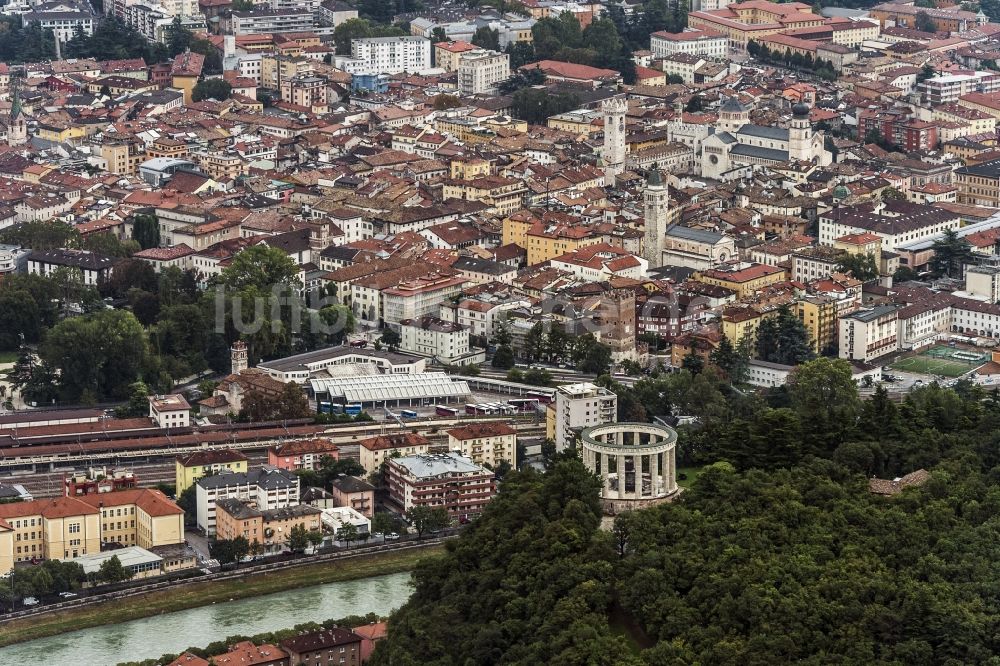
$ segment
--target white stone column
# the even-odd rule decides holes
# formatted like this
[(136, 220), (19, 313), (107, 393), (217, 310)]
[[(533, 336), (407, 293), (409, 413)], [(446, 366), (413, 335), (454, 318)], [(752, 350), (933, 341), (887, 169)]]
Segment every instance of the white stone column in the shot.
[(616, 471), (618, 479), (618, 486), (617, 499), (626, 499), (625, 490), (625, 456), (619, 453), (616, 457), (616, 465), (617, 469)]
[(673, 492), (676, 488), (676, 477), (675, 454), (675, 449), (670, 449), (663, 455), (667, 456), (667, 492)]
[(644, 454), (639, 454), (633, 457), (635, 465), (635, 498), (640, 500), (643, 496), (643, 464), (645, 456)]
[(608, 470), (609, 458), (606, 453), (601, 453), (600, 456), (601, 477), (603, 490), (603, 498), (607, 499), (610, 498), (610, 492)]
[(661, 485), (659, 475), (659, 454), (652, 454), (650, 457), (651, 491), (654, 498), (659, 494), (659, 490)]

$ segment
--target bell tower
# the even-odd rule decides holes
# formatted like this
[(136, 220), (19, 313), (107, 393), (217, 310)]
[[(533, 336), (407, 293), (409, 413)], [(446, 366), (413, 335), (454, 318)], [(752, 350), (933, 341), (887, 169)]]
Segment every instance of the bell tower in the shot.
[(231, 358), (232, 374), (238, 374), (248, 368), (248, 355), (247, 346), (245, 342), (241, 340), (237, 340), (232, 344), (231, 351)]
[(793, 114), (789, 129), (788, 152), (789, 159), (808, 161), (813, 158), (811, 130), (811, 125), (809, 117), (810, 109), (809, 105), (799, 102), (792, 107)]
[(7, 144), (11, 146), (21, 145), (28, 142), (27, 124), (26, 119), (21, 103), (19, 89), (19, 81), (12, 78), (10, 85), (12, 90), (12, 102), (10, 114), (7, 123)]
[(623, 172), (625, 168), (626, 141), (624, 120), (627, 109), (627, 101), (623, 98), (611, 98), (604, 101), (601, 106), (604, 124), (604, 139), (602, 153), (602, 158), (604, 165), (605, 179), (604, 183), (606, 187), (615, 186), (617, 175)]

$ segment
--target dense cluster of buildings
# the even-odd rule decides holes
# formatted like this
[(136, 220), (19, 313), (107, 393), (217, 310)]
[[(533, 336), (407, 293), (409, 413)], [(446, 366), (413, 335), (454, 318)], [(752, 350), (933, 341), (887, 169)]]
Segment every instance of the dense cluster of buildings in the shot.
[[(182, 52), (169, 61), (67, 59), (0, 65), (0, 229), (50, 220), (72, 225), (81, 237), (135, 238), (138, 221), (154, 217), (159, 239), (131, 255), (159, 272), (180, 268), (205, 290), (243, 250), (272, 247), (295, 262), (299, 294), (318, 293), (353, 312), (359, 333), (339, 345), (250, 365), (246, 343), (233, 343), (231, 371), (205, 396), (151, 395), (146, 427), (190, 437), (176, 461), (176, 493), (193, 493), (197, 527), (213, 538), (245, 537), (268, 551), (280, 549), (295, 526), (332, 537), (348, 523), (365, 534), (379, 502), (368, 480), (345, 476), (320, 489), (300, 487), (300, 471), (319, 471), (342, 451), (315, 429), (268, 436), (266, 465), (250, 465), (235, 429), (231, 451), (197, 428), (200, 421), (220, 423), (240, 413), (250, 393), (274, 400), (293, 381), (319, 414), (357, 416), (363, 409), (400, 425), (399, 432), (359, 438), (359, 463), (384, 481), (383, 505), (401, 513), (419, 507), (442, 508), (457, 522), (474, 518), (494, 494), (499, 470), (522, 463), (517, 431), (505, 422), (470, 419), (433, 439), (405, 429), (402, 412), (422, 409), (457, 416), (504, 380), (467, 371), (508, 350), (521, 371), (538, 362), (568, 370), (578, 340), (605, 346), (612, 371), (681, 366), (693, 354), (709, 364), (723, 342), (753, 351), (763, 324), (789, 313), (804, 326), (813, 352), (851, 360), (857, 377), (875, 377), (887, 358), (954, 336), (980, 342), (1000, 340), (1000, 72), (1000, 24), (957, 5), (884, 3), (867, 10), (822, 9), (800, 2), (702, 0), (692, 4), (685, 30), (653, 32), (624, 68), (546, 58), (533, 46), (539, 20), (555, 17), (587, 26), (612, 14), (606, 3), (526, 2), (515, 11), (436, 5), (406, 16), (410, 34), (335, 40), (335, 29), (358, 13), (340, 0), (300, 3), (278, 0), (241, 9), (213, 0), (159, 0), (142, 4), (107, 0), (102, 8), (155, 41), (178, 19), (219, 53)], [(153, 553), (184, 543), (177, 505), (126, 476), (67, 478), (67, 497), (39, 500), (12, 489), (19, 502), (0, 504), (0, 569), (26, 559), (95, 557), (110, 543)], [(546, 433), (560, 451), (587, 435), (588, 465), (603, 478), (608, 502), (660, 500), (676, 491), (672, 434), (619, 424), (617, 395), (593, 383), (573, 380), (533, 395), (546, 404)], [(26, 247), (0, 244), (0, 274), (72, 275), (87, 287), (105, 283), (129, 260), (71, 247)], [(60, 44), (99, 21), (88, 5), (41, 3), (22, 15), (50, 29)], [(794, 368), (752, 357), (745, 380), (762, 388), (782, 385)], [(934, 260), (942, 238), (965, 248), (944, 277)], [(202, 98), (198, 85), (217, 78), (229, 84), (226, 99)], [(136, 552), (136, 566), (156, 570), (154, 560)], [(524, 393), (533, 388), (510, 379), (503, 389)], [(630, 21), (643, 8), (620, 2)], [(636, 468), (629, 446), (644, 451)]]

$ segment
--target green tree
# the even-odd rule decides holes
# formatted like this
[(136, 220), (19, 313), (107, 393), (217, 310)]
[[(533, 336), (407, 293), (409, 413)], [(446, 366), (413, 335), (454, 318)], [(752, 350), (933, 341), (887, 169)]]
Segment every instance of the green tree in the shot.
[(391, 350), (397, 349), (401, 342), (401, 334), (391, 327), (387, 326), (383, 330), (382, 334), (380, 337), (381, 341)]
[(303, 524), (298, 524), (291, 527), (288, 533), (285, 544), (293, 552), (300, 553), (304, 551), (309, 544), (308, 532)]
[(481, 48), (496, 51), (501, 51), (499, 31), (486, 26), (480, 26), (472, 36), (471, 43)]
[(149, 403), (148, 398), (151, 393), (145, 382), (140, 381), (132, 383), (129, 387), (129, 399), (127, 403), (115, 410), (117, 418), (134, 418), (146, 416), (149, 412)]
[(198, 82), (195, 86), (192, 92), (192, 97), (193, 101), (197, 102), (209, 99), (213, 99), (217, 101), (223, 101), (229, 98), (232, 92), (232, 87), (230, 83), (220, 78), (210, 78)]
[(407, 512), (407, 518), (410, 522), (417, 533), (419, 539), (427, 532), (432, 532), (443, 528), (447, 526), (449, 522), (448, 513), (446, 509), (439, 507), (415, 506)]
[(137, 380), (150, 361), (147, 339), (142, 326), (132, 313), (118, 310), (103, 310), (89, 315), (62, 320), (50, 330), (40, 348), (40, 356), (43, 362), (59, 373), (59, 389), (68, 400), (78, 400), (86, 390), (101, 399), (125, 398), (129, 391), (129, 386)]
[(287, 285), (298, 285), (299, 267), (283, 250), (263, 244), (248, 247), (234, 256), (228, 266), (224, 268), (219, 277), (220, 282), (233, 289), (253, 288), (263, 291), (280, 284)]
[(937, 28), (935, 22), (926, 12), (921, 11), (916, 14), (914, 22), (914, 27), (919, 31), (931, 33), (937, 33)]
[(697, 94), (690, 97), (684, 109), (685, 112), (692, 113), (697, 113), (703, 111), (703, 99)]
[(160, 234), (158, 221), (155, 215), (145, 214), (137, 214), (133, 219), (133, 237), (139, 244), (142, 249), (146, 249), (158, 247), (160, 243)]
[(102, 562), (95, 577), (101, 582), (108, 583), (117, 583), (129, 580), (133, 577), (134, 573), (130, 570), (124, 567), (116, 554), (110, 558)]
[(783, 305), (778, 310), (776, 316), (765, 318), (758, 327), (757, 336), (757, 355), (761, 360), (788, 365), (796, 365), (813, 358), (815, 354), (812, 349), (808, 332), (803, 323), (794, 314), (789, 306)]
[(931, 261), (931, 268), (940, 275), (957, 278), (961, 278), (964, 272), (964, 265), (972, 262), (972, 254), (971, 245), (968, 240), (963, 237), (958, 236), (954, 229), (946, 229), (939, 238), (935, 240), (932, 247), (934, 255)]
[(821, 357), (798, 366), (790, 375), (788, 381), (788, 390), (794, 409), (798, 415), (807, 441), (815, 452), (828, 455), (843, 441), (847, 433), (854, 428), (860, 406), (857, 387), (852, 377), (852, 369), (849, 363), (842, 359), (833, 359)]
[(450, 41), (445, 30), (441, 26), (433, 28), (430, 40), (434, 44)]
[(838, 271), (851, 273), (856, 279), (866, 282), (877, 278), (879, 274), (879, 269), (873, 254), (868, 253), (864, 254), (849, 254), (840, 260), (837, 267)]
[(498, 347), (497, 347), (491, 360), (491, 366), (495, 368), (506, 369), (512, 369), (515, 364), (515, 360), (512, 348), (508, 345), (503, 345)]
[(190, 48), (193, 38), (193, 33), (181, 24), (180, 17), (176, 17), (166, 31), (167, 42), (166, 43), (168, 53), (170, 57), (174, 57), (186, 51)]
[(48, 250), (77, 247), (79, 243), (79, 232), (72, 226), (64, 222), (54, 221), (34, 221), (24, 222), (0, 231), (0, 241), (6, 244), (13, 244), (36, 250)]
[(337, 538), (338, 540), (346, 543), (349, 548), (351, 543), (351, 542), (359, 540), (359, 535), (357, 527), (350, 523), (346, 523), (337, 530)]
[(437, 110), (444, 110), (459, 107), (463, 104), (457, 96), (442, 93), (435, 96), (433, 100), (433, 108)]
[(893, 273), (893, 280), (894, 284), (907, 281), (919, 279), (919, 274), (911, 268), (907, 266), (901, 266)]

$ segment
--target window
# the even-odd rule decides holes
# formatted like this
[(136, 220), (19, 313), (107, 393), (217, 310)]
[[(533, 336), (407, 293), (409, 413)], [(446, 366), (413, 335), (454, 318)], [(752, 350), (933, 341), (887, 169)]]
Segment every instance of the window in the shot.
[(80, 531), (80, 524), (78, 523), (71, 523), (68, 529), (69, 533), (74, 534), (79, 533)]

